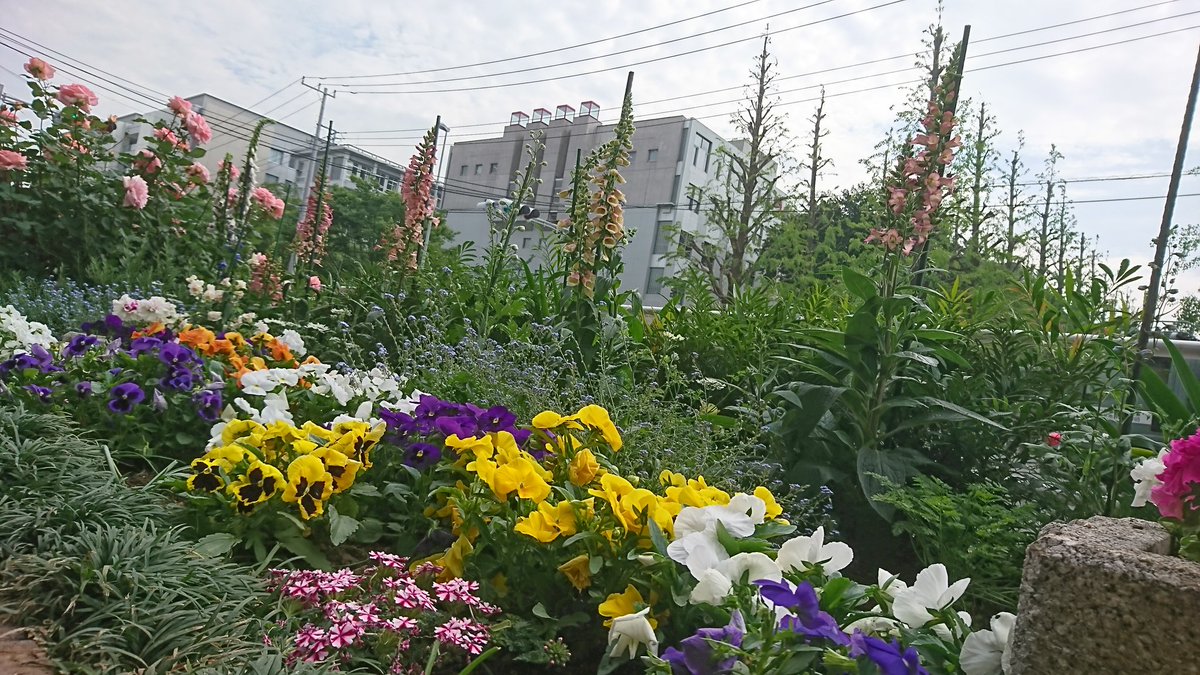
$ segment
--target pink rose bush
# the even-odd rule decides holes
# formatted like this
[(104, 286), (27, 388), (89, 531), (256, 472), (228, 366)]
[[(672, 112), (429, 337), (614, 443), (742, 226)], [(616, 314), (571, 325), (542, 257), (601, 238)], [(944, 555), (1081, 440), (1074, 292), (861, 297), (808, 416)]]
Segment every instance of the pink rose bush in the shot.
[(31, 57), (24, 67), (25, 71), (38, 80), (45, 82), (54, 78), (56, 71), (52, 66), (42, 59), (35, 57)]
[(11, 171), (23, 171), (27, 169), (28, 163), (24, 155), (15, 151), (7, 150), (0, 150), (0, 172)]
[(140, 176), (127, 176), (122, 180), (125, 188), (124, 206), (140, 210), (144, 209), (148, 201), (148, 186), (145, 180)]
[(91, 107), (98, 104), (98, 97), (87, 87), (81, 84), (68, 84), (59, 88), (57, 98), (65, 105), (74, 106), (85, 112), (91, 112)]
[(443, 568), (427, 562), (410, 567), (409, 559), (385, 552), (371, 552), (371, 564), (357, 571), (342, 569), (335, 572), (272, 570), (270, 585), (295, 611), (263, 640), (285, 652), (289, 665), (301, 662), (336, 664), (350, 668), (388, 663), (390, 673), (424, 673), (431, 662), (440, 666), (463, 666), (481, 657), (489, 648), (494, 624), (500, 609), (478, 597), (479, 582), (445, 576)]

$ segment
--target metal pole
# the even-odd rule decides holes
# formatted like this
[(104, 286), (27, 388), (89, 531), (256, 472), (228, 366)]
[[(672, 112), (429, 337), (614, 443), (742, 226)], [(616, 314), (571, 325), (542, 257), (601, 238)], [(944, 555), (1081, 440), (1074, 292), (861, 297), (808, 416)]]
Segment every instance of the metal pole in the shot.
[(438, 195), (438, 202), (437, 206), (439, 210), (444, 208), (445, 193), (449, 177), (449, 167), (445, 165), (445, 155), (448, 144), (448, 137), (450, 132), (450, 128), (441, 124), (439, 115), (438, 127), (446, 132), (442, 140), (442, 145), (440, 151), (439, 164), (445, 167), (445, 177), (442, 182), (441, 189)]
[[(1198, 89), (1200, 89), (1200, 48), (1198, 50), (1188, 97), (1158, 235), (1155, 240), (1156, 248), (1154, 261), (1151, 265), (1151, 275), (1145, 298), (1131, 378), (1135, 381), (1139, 380), (1143, 364), (1142, 353), (1147, 348), (1152, 335), (1157, 308), (1164, 264), (1170, 236), (1174, 209), (1179, 189), (1190, 131), (1196, 107)], [(1200, 405), (1200, 402), (1192, 401), (1193, 405)], [(1130, 421), (1126, 421), (1126, 431)]]
[(316, 128), (310, 150), (312, 157), (308, 168), (305, 174), (304, 186), (301, 195), (297, 224), (303, 221), (307, 210), (307, 202), (310, 196), (311, 186), (316, 174), (317, 152), (319, 146), (321, 129), (324, 123), (324, 117), (326, 101), (328, 97), (336, 98), (336, 91), (331, 92), (328, 88), (323, 87), (319, 88), (308, 84), (302, 76), (301, 84), (321, 94), (321, 100)]

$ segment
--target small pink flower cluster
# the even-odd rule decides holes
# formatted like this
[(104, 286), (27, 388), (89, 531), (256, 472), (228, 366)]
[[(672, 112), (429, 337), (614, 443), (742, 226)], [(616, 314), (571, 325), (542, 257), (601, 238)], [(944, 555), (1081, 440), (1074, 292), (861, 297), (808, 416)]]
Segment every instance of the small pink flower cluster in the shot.
[[(435, 640), (442, 645), (438, 659), (455, 659), (453, 647), (469, 658), (483, 653), (491, 640), (491, 631), (486, 621), (500, 610), (475, 596), (479, 583), (456, 578), (438, 582), (433, 579), (443, 570), (435, 565), (423, 564), (409, 570), (407, 558), (384, 552), (374, 552), (369, 555), (374, 564), (357, 573), (345, 568), (336, 572), (272, 570), (269, 585), (284, 597), (298, 602), (303, 608), (288, 636), (292, 647), (287, 663), (333, 661), (341, 665), (356, 665), (377, 659), (384, 644), (394, 651), (388, 668), (395, 673), (422, 672)], [(290, 626), (281, 622), (280, 627), (287, 634)], [(264, 643), (276, 643), (266, 635)]]
[(168, 107), (176, 117), (180, 118), (188, 132), (190, 138), (200, 145), (208, 143), (212, 138), (212, 133), (210, 128), (203, 116), (193, 110), (190, 102), (178, 96), (174, 96), (168, 102)]
[(148, 149), (143, 149), (134, 158), (133, 163), (133, 167), (139, 171), (147, 175), (152, 175), (158, 173), (162, 167), (162, 162), (154, 152)]
[(439, 221), (434, 215), (434, 202), (432, 190), (434, 183), (434, 169), (438, 130), (434, 128), (428, 132), (417, 148), (404, 175), (401, 192), (405, 205), (404, 223), (397, 223), (391, 232), (385, 234), (379, 246), (387, 251), (386, 255), (389, 262), (401, 259), (409, 270), (416, 270), (418, 263), (419, 250), (423, 243), (425, 227), (436, 227)]
[(251, 277), (248, 287), (248, 291), (270, 298), (274, 303), (283, 300), (283, 294), (280, 276), (265, 253), (257, 252), (250, 256), (249, 263), (251, 270)]
[(953, 160), (955, 149), (962, 145), (959, 136), (951, 137), (956, 121), (951, 108), (956, 95), (954, 87), (945, 92), (940, 85), (928, 105), (927, 113), (922, 122), (923, 132), (915, 135), (910, 142), (914, 149), (919, 148), (915, 155), (902, 157), (891, 183), (888, 187), (887, 207), (894, 216), (901, 218), (908, 214), (908, 234), (902, 233), (899, 227), (883, 228), (872, 228), (864, 243), (877, 242), (889, 251), (901, 250), (904, 255), (910, 255), (914, 248), (925, 243), (933, 229), (932, 217), (946, 197), (953, 191), (954, 179), (940, 174)]
[(1183, 520), (1185, 505), (1190, 512), (1200, 508), (1196, 503), (1197, 491), (1200, 486), (1200, 428), (1196, 433), (1186, 438), (1173, 440), (1170, 444), (1170, 451), (1162, 458), (1164, 469), (1156, 477), (1161, 483), (1152, 488), (1150, 499), (1157, 507), (1162, 517)]
[(320, 218), (317, 223), (317, 197), (323, 186), (323, 182), (319, 181), (314, 187), (308, 199), (304, 218), (296, 227), (294, 245), (298, 258), (313, 264), (319, 265), (325, 253), (326, 237), (333, 220), (333, 213), (330, 203), (331, 196), (326, 192), (321, 199)]
[(284, 216), (285, 204), (283, 200), (277, 197), (268, 189), (264, 187), (258, 187), (253, 190), (251, 197), (253, 202), (274, 219), (279, 220)]

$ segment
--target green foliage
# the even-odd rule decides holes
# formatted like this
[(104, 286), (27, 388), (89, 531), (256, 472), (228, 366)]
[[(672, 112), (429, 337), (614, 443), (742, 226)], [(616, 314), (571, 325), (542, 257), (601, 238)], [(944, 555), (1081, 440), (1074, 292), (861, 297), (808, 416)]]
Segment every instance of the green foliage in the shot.
[(967, 597), (973, 614), (987, 616), (998, 611), (1015, 612), (1025, 549), (1036, 537), (1041, 527), (1054, 517), (1033, 504), (1017, 502), (999, 485), (987, 482), (967, 485), (957, 489), (934, 477), (918, 476), (905, 486), (890, 485), (877, 499), (896, 508), (898, 515), (892, 531), (909, 537), (922, 564), (929, 565), (939, 562), (945, 564), (952, 578), (971, 577)]
[(202, 556), (180, 530), (171, 526), (172, 506), (149, 488), (130, 488), (113, 469), (105, 447), (75, 435), (73, 427), (63, 418), (0, 407), (0, 474), (5, 475), (0, 494), (0, 612), (37, 631), (57, 665), (66, 672), (108, 673), (188, 671), (195, 672), (244, 668), (251, 672), (282, 672), (280, 661), (266, 654), (259, 640), (260, 624), (254, 609), (264, 598), (254, 571)]

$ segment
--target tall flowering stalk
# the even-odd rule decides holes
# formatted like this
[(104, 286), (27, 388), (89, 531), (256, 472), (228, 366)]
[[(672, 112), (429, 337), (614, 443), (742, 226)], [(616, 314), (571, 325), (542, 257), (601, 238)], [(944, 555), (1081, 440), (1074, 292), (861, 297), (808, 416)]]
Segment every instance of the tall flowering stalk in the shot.
[(330, 204), (331, 196), (325, 189), (325, 177), (321, 175), (314, 184), (308, 199), (304, 218), (297, 224), (293, 246), (298, 262), (319, 266), (325, 254), (327, 235), (333, 221), (333, 212)]
[(899, 251), (906, 256), (925, 244), (934, 228), (936, 215), (943, 201), (954, 191), (954, 178), (943, 175), (961, 144), (961, 138), (954, 133), (957, 120), (954, 113), (954, 105), (958, 91), (957, 65), (961, 58), (957, 57), (932, 92), (925, 115), (921, 122), (921, 132), (914, 135), (900, 157), (885, 187), (887, 210), (890, 222), (883, 228), (872, 228), (865, 242), (878, 244), (889, 252)]
[(572, 200), (569, 215), (557, 224), (563, 235), (562, 250), (568, 261), (567, 285), (578, 289), (589, 299), (594, 297), (598, 273), (607, 273), (611, 282), (620, 269), (619, 247), (626, 241), (623, 213), (624, 195), (618, 186), (625, 183), (619, 168), (628, 166), (634, 131), (632, 109), (632, 73), (630, 73), (623, 102), (621, 116), (614, 130), (614, 138), (594, 150), (585, 162), (577, 166), (570, 195)]
[(420, 252), (426, 230), (437, 226), (440, 222), (434, 214), (433, 188), (435, 177), (434, 167), (436, 162), (437, 141), (439, 130), (437, 124), (428, 131), (411, 158), (403, 179), (401, 191), (405, 206), (404, 222), (396, 224), (392, 231), (385, 234), (378, 247), (385, 250), (388, 262), (401, 260), (409, 270), (415, 270), (418, 265)]

